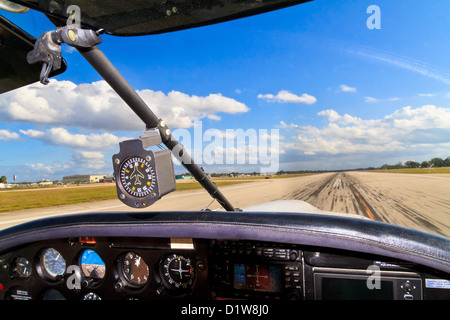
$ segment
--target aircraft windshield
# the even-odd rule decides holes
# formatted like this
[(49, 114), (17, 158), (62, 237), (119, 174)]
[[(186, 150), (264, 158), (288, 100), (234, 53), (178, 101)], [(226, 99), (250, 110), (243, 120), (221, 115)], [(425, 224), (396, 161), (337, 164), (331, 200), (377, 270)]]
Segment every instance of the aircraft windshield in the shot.
[[(195, 160), (214, 181), (235, 207), (243, 208), (269, 201), (300, 200), (321, 210), (354, 214), (370, 219), (413, 228), (449, 237), (450, 230), (450, 42), (449, 1), (398, 0), (356, 1), (315, 0), (263, 14), (198, 28), (142, 37), (116, 37), (112, 35), (149, 34), (199, 25), (198, 17), (211, 9), (217, 21), (235, 15), (238, 9), (247, 6), (253, 14), (260, 4), (279, 3), (275, 1), (45, 1), (22, 1), (66, 23), (69, 4), (81, 9), (82, 25), (106, 29), (100, 48), (158, 117), (162, 119)], [(0, 95), (0, 212), (0, 229), (39, 217), (67, 213), (131, 210), (118, 200), (113, 178), (113, 156), (119, 152), (119, 142), (143, 136), (145, 125), (74, 48), (63, 44), (62, 55), (69, 65), (66, 72), (51, 79), (48, 85), (35, 83)], [(177, 190), (144, 210), (182, 210), (221, 209), (173, 156)], [(31, 11), (25, 14), (1, 13), (37, 39), (43, 32), (57, 29), (41, 12)], [(152, 181), (142, 172), (153, 163), (140, 161), (142, 166), (130, 189)], [(304, 1), (281, 1), (282, 6)]]

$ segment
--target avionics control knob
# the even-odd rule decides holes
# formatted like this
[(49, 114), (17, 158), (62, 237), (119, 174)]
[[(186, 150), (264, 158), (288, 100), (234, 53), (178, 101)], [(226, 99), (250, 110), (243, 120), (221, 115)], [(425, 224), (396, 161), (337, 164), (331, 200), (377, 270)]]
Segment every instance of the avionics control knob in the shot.
[(295, 261), (298, 257), (299, 255), (297, 251), (295, 250), (291, 250), (289, 254), (289, 257), (291, 261)]
[(403, 284), (403, 289), (407, 292), (409, 293), (413, 291), (414, 287), (408, 280), (407, 282)]
[(288, 300), (300, 300), (301, 296), (301, 294), (298, 290), (294, 290), (288, 293)]

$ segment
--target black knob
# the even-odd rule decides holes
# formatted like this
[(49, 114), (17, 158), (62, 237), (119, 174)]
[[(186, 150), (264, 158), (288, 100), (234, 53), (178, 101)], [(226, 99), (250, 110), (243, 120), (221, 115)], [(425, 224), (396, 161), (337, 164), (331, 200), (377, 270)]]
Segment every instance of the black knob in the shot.
[(297, 251), (293, 250), (292, 250), (289, 255), (289, 257), (291, 261), (295, 261), (298, 257), (299, 256)]
[(410, 293), (414, 288), (414, 287), (410, 282), (406, 282), (403, 286), (403, 287), (406, 291), (406, 292)]
[(298, 290), (294, 290), (290, 292), (289, 292), (287, 297), (289, 301), (290, 300), (299, 300), (301, 297), (301, 295), (299, 291)]

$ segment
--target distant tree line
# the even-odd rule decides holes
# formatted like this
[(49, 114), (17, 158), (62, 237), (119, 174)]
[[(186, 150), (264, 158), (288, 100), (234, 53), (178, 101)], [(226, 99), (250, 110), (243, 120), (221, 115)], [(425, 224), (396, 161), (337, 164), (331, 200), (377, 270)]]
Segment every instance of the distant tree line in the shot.
[(445, 159), (444, 159), (436, 157), (428, 161), (422, 161), (421, 163), (414, 161), (407, 161), (403, 164), (400, 162), (394, 165), (391, 165), (385, 164), (380, 168), (383, 169), (391, 169), (412, 168), (420, 168), (441, 167), (450, 167), (450, 156)]

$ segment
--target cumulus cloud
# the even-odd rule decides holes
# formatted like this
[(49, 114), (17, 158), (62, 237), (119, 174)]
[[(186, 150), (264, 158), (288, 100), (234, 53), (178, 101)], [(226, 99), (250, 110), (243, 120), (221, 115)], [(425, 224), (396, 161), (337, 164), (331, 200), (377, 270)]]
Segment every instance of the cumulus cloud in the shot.
[(27, 167), (34, 171), (47, 174), (51, 174), (51, 175), (63, 172), (71, 167), (71, 166), (72, 165), (67, 163), (63, 164), (57, 162), (50, 164), (37, 163), (31, 164), (26, 164)]
[(259, 94), (257, 97), (264, 100), (268, 102), (291, 103), (299, 103), (312, 104), (316, 102), (317, 102), (317, 100), (314, 96), (304, 93), (300, 96), (297, 95), (285, 90), (280, 90), (277, 95), (269, 94)]
[(341, 86), (339, 87), (342, 92), (355, 92), (358, 90), (354, 87), (351, 87), (344, 84), (341, 84), (343, 85), (339, 85)]
[(51, 163), (30, 163), (26, 164), (27, 168), (28, 168), (35, 172), (39, 172), (39, 174), (49, 175), (56, 179), (61, 179), (61, 177), (65, 175), (84, 174), (95, 170), (96, 173), (103, 174), (110, 171), (110, 162), (105, 162), (103, 153), (98, 151), (87, 151), (77, 150), (72, 153), (72, 159), (64, 163), (56, 161)]
[(96, 151), (75, 151), (72, 155), (73, 160), (75, 160), (70, 163), (75, 163), (75, 164), (80, 167), (85, 169), (83, 170), (89, 169), (93, 169), (97, 170), (104, 169), (106, 164), (103, 153)]
[(429, 93), (420, 93), (419, 96), (422, 97), (433, 97), (436, 95)]
[(373, 103), (378, 101), (379, 100), (373, 97), (365, 97), (364, 100), (365, 98), (365, 102), (369, 103)]
[(325, 117), (329, 123), (323, 128), (293, 124), (280, 123), (282, 128), (292, 130), (297, 133), (294, 140), (282, 144), (283, 149), (307, 155), (323, 155), (368, 154), (419, 150), (425, 146), (436, 149), (440, 146), (448, 146), (450, 142), (450, 108), (442, 108), (431, 105), (426, 105), (415, 109), (409, 106), (400, 109), (380, 119), (364, 119), (346, 114), (342, 115), (331, 109), (320, 111), (317, 115)]
[(364, 99), (367, 103), (384, 102), (394, 101), (398, 101), (401, 99), (398, 97), (393, 97), (385, 99), (381, 99), (372, 97), (365, 97)]
[[(141, 130), (144, 126), (142, 122), (109, 86), (105, 81), (81, 84), (78, 85), (69, 81), (59, 81), (53, 79), (47, 87), (37, 83), (11, 91), (0, 96), (0, 117), (6, 121), (20, 122), (68, 127), (72, 126), (81, 128), (112, 131), (129, 130)], [(189, 95), (178, 91), (172, 91), (166, 94), (162, 92), (145, 89), (137, 92), (155, 114), (160, 118), (164, 119), (169, 126), (183, 128), (191, 127), (194, 121), (207, 117), (216, 120), (221, 119), (216, 113), (226, 113), (233, 114), (246, 112), (250, 110), (245, 104), (224, 96), (219, 93), (202, 96)]]
[(1, 131), (0, 129), (0, 140), (6, 141), (14, 139), (18, 139), (19, 137), (19, 135), (17, 133), (2, 129)]
[(335, 122), (343, 124), (355, 124), (361, 121), (361, 119), (357, 117), (353, 117), (353, 116), (347, 114), (343, 115), (344, 116), (338, 114), (335, 110), (330, 109), (328, 110), (321, 111), (317, 114), (320, 116), (324, 116), (327, 117), (330, 122)]
[(63, 128), (51, 128), (44, 131), (32, 130), (34, 129), (26, 130), (20, 130), (21, 133), (26, 136), (31, 138), (40, 140), (51, 145), (64, 146), (74, 148), (104, 149), (113, 146), (117, 146), (119, 142), (131, 138), (122, 137), (118, 137), (112, 134), (107, 133), (99, 134), (92, 133), (88, 135), (78, 134), (74, 134)]

